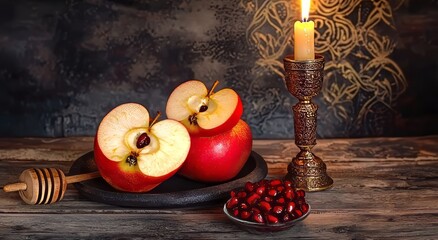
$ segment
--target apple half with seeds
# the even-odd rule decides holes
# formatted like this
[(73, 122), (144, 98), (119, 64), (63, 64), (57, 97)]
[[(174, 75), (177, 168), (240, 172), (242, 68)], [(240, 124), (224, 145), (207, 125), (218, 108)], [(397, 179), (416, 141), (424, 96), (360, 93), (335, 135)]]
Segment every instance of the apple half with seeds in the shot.
[(128, 192), (146, 192), (154, 188), (172, 176), (180, 169), (186, 158), (190, 148), (190, 137), (188, 132), (184, 126), (177, 121), (168, 119), (160, 121), (157, 121), (159, 114), (151, 122), (148, 110), (140, 104), (134, 103), (127, 103), (118, 106), (109, 112), (102, 120), (98, 128), (94, 144), (94, 152), (95, 162), (101, 175), (107, 183), (116, 189)]
[(166, 113), (168, 118), (178, 121), (185, 125), (191, 136), (208, 137), (222, 133), (231, 129), (238, 123), (243, 112), (243, 107), (242, 102), (239, 96), (233, 89), (225, 88), (215, 92), (213, 91), (219, 82), (215, 82), (209, 91), (204, 83), (198, 80), (189, 80), (176, 87), (169, 97), (166, 106)]

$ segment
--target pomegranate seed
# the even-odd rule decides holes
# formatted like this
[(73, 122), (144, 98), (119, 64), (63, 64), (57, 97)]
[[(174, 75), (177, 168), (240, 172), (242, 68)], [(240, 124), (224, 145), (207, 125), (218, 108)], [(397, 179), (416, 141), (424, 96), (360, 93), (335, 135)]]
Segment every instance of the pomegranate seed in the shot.
[(283, 211), (283, 207), (281, 206), (274, 206), (273, 208), (273, 212), (277, 214), (278, 215), (282, 213)]
[(304, 198), (305, 196), (305, 191), (301, 190), (298, 190), (297, 193), (298, 197)]
[(253, 220), (256, 222), (260, 223), (264, 223), (265, 221), (263, 217), (260, 213), (255, 214), (253, 216)]
[(286, 210), (289, 214), (290, 213), (294, 210), (296, 206), (295, 202), (289, 202), (286, 206)]
[(271, 210), (271, 206), (268, 202), (264, 201), (261, 201), (259, 204), (260, 209), (265, 212), (269, 212)]
[(295, 209), (294, 212), (293, 212), (296, 217), (301, 217), (303, 214), (301, 210), (297, 209)]
[(294, 199), (295, 195), (294, 191), (292, 190), (294, 189), (289, 189), (287, 188), (284, 193), (284, 195), (286, 198), (286, 199), (290, 200)]
[(271, 189), (268, 191), (268, 195), (273, 196), (271, 197), (275, 197), (277, 195), (277, 191), (275, 189)]
[(272, 198), (268, 196), (266, 196), (262, 199), (267, 202), (272, 202)]
[(253, 205), (260, 197), (261, 196), (256, 193), (254, 193), (250, 195), (246, 200), (246, 201), (249, 205)]
[(286, 180), (283, 182), (286, 187), (293, 187), (293, 185), (291, 181)]
[(143, 133), (137, 138), (136, 147), (139, 148), (144, 148), (144, 147), (149, 145), (151, 140), (149, 136), (145, 132)]
[(285, 187), (281, 186), (277, 186), (276, 189), (278, 193), (282, 193), (284, 191)]
[(227, 208), (230, 209), (237, 205), (239, 202), (238, 198), (234, 197), (232, 197), (227, 203)]
[(230, 193), (231, 198), (232, 197), (235, 197), (237, 193), (235, 192), (237, 191), (232, 190)]
[(242, 209), (248, 209), (249, 208), (247, 204), (243, 202), (241, 204), (240, 202), (239, 208)]
[(245, 198), (247, 195), (247, 193), (243, 191), (241, 191), (237, 193), (237, 197), (240, 198)]
[(276, 201), (276, 203), (280, 204), (284, 204), (285, 202), (285, 200), (282, 196), (280, 199), (279, 197)]
[(254, 190), (254, 186), (251, 182), (247, 182), (245, 185), (245, 190), (248, 192), (252, 192)]
[(267, 221), (270, 223), (274, 223), (274, 224), (279, 222), (277, 217), (274, 216), (270, 214), (269, 213), (266, 217)]
[(308, 211), (309, 207), (310, 206), (306, 203), (305, 203), (303, 204), (302, 204), (300, 208), (303, 213), (306, 213)]
[(242, 211), (240, 214), (241, 219), (245, 219), (243, 220), (250, 218), (251, 214), (250, 212), (246, 211)]
[(280, 181), (282, 180), (276, 179), (272, 180), (271, 180), (269, 184), (271, 185), (269, 186), (274, 186), (281, 185), (282, 182)]
[(260, 195), (264, 195), (263, 194), (266, 188), (265, 186), (261, 186), (256, 189), (256, 193)]
[(233, 213), (232, 213), (234, 217), (237, 217), (239, 215), (239, 211), (236, 207), (233, 211)]

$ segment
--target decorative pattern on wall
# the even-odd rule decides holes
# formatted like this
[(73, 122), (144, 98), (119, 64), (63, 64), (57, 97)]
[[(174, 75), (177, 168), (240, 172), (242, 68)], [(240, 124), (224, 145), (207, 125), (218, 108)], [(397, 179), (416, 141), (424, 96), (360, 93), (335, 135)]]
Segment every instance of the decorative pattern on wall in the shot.
[[(395, 37), (396, 29), (393, 19), (391, 4), (389, 0), (324, 0), (313, 1), (310, 19), (314, 20), (316, 31), (316, 52), (325, 56), (326, 60), (324, 87), (322, 91), (324, 104), (320, 111), (320, 115), (326, 116), (319, 120), (323, 130), (319, 131), (320, 136), (343, 136), (380, 135), (385, 133), (385, 127), (393, 121), (394, 105), (401, 94), (406, 90), (407, 82), (402, 71), (396, 62), (390, 56), (394, 50), (396, 43)], [(253, 14), (253, 18), (247, 30), (248, 41), (257, 47), (260, 57), (256, 62), (257, 66), (274, 72), (284, 79), (283, 68), (283, 58), (293, 44), (292, 34), (293, 24), (300, 17), (300, 7), (297, 1), (275, 0), (273, 1), (242, 1), (241, 4), (247, 12)], [(399, 1), (398, 6), (404, 1)]]
[[(232, 87), (239, 93), (244, 104), (243, 119), (249, 123), (255, 138), (293, 138), (292, 106), (298, 101), (285, 89), (282, 57), (292, 52), (292, 25), (300, 16), (299, 0), (128, 0), (88, 0), (44, 1), (0, 1), (0, 103), (0, 136), (69, 136), (94, 135), (98, 124), (107, 111), (124, 102), (138, 102), (148, 107), (151, 112), (165, 109), (168, 94), (179, 84), (189, 79), (200, 79), (210, 86), (216, 80), (222, 80), (217, 88)], [(414, 1), (406, 0), (314, 0), (310, 14), (316, 25), (316, 52), (325, 55), (326, 65), (322, 93), (312, 99), (319, 107), (317, 137), (352, 137), (402, 134), (407, 131), (411, 134), (430, 134), (430, 130), (438, 131), (433, 116), (438, 116), (437, 106), (432, 104), (437, 101), (436, 61), (429, 61), (430, 55), (436, 56), (438, 34), (436, 12), (431, 6), (438, 6), (435, 0)]]

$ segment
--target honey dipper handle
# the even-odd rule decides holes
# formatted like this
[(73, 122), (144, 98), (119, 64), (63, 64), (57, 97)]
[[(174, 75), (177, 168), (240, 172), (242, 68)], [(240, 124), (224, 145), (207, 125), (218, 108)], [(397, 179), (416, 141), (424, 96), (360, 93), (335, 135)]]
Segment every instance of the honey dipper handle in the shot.
[(4, 186), (3, 189), (4, 192), (8, 192), (23, 191), (27, 189), (27, 187), (26, 183), (20, 182), (16, 183), (10, 184)]
[[(66, 180), (67, 184), (72, 183), (88, 180), (99, 177), (101, 176), (97, 170), (96, 172), (94, 172), (82, 174), (70, 176), (66, 176)], [(14, 183), (3, 186), (3, 191), (6, 192), (24, 191), (27, 190), (27, 184), (24, 182), (16, 182), (18, 183)]]
[(92, 179), (99, 177), (100, 177), (100, 173), (97, 171), (95, 172), (87, 173), (83, 174), (68, 176), (66, 176), (66, 180), (68, 184), (73, 183), (79, 182)]

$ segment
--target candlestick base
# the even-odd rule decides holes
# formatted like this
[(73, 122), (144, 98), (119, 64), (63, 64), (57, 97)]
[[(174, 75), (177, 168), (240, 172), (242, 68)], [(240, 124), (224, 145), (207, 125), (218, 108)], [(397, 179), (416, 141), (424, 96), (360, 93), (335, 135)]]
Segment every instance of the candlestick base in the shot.
[(297, 156), (293, 158), (291, 164), (290, 162), (287, 168), (288, 172), (284, 179), (292, 181), (297, 189), (302, 189), (306, 191), (320, 191), (328, 189), (333, 186), (333, 180), (327, 175), (326, 170), (326, 164), (322, 160), (322, 159), (316, 156), (309, 150), (301, 150), (297, 155)]

